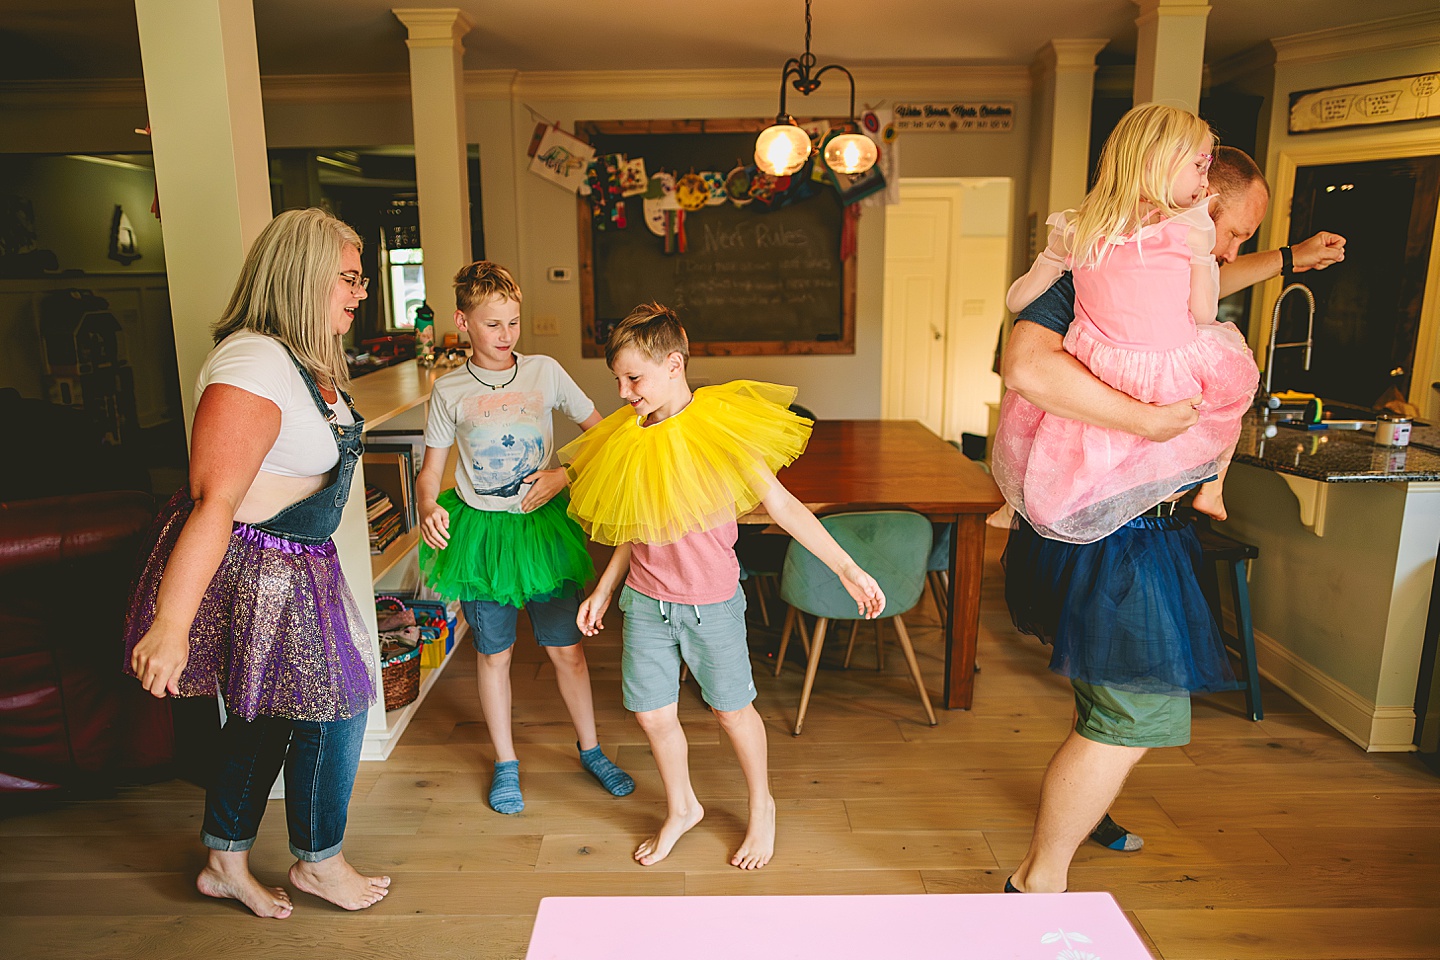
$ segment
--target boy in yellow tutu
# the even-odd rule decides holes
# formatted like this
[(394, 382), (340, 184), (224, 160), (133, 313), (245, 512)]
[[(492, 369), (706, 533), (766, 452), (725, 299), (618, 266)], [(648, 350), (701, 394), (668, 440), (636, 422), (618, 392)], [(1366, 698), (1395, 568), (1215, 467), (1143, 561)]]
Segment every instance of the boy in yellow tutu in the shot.
[[(462, 269), (455, 278), (457, 329), (470, 334), (471, 356), (462, 367), (435, 380), (425, 436), (427, 451), (416, 486), (421, 528), (420, 567), (428, 585), (448, 599), (460, 599), (478, 655), (478, 693), (497, 762), (488, 801), (496, 812), (515, 815), (525, 808), (511, 729), (510, 665), (520, 607), (527, 611), (537, 641), (545, 648), (555, 668), (558, 688), (574, 723), (581, 762), (610, 793), (621, 797), (634, 791), (633, 780), (604, 756), (598, 744), (588, 667), (576, 621), (580, 593), (594, 572), (581, 530), (566, 514), (565, 469), (545, 469), (553, 449), (552, 410), (560, 412), (587, 430), (602, 420), (591, 401), (552, 357), (517, 354), (521, 293), (508, 271), (496, 264), (481, 260)], [(454, 490), (439, 492), (450, 445), (458, 449)]]
[(693, 394), (687, 385), (688, 338), (673, 312), (655, 303), (634, 309), (610, 334), (605, 354), (626, 406), (560, 451), (572, 479), (571, 513), (594, 539), (617, 547), (593, 592), (580, 606), (577, 625), (586, 636), (596, 635), (613, 595), (625, 580), (618, 604), (625, 616), (622, 667), (623, 696), (649, 740), (665, 789), (668, 815), (657, 833), (639, 845), (633, 857), (644, 866), (660, 862), (704, 814), (688, 776), (688, 745), (677, 716), (682, 657), (700, 683), (703, 695), (733, 744), (748, 786), (749, 822), (745, 838), (729, 863), (744, 870), (764, 867), (775, 851), (775, 804), (769, 791), (766, 734), (757, 710), (744, 622), (745, 605), (734, 548), (738, 517), (762, 503), (770, 517), (835, 572), (866, 618), (877, 615), (886, 603), (877, 582), (857, 566), (813, 515), (775, 479), (774, 472), (803, 453), (812, 423), (787, 410), (796, 389), (746, 380), (700, 389)]

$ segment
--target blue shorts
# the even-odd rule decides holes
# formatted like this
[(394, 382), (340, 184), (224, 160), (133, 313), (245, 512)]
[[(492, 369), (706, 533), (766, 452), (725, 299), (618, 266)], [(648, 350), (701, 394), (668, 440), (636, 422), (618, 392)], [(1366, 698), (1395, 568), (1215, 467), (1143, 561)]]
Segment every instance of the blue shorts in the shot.
[(624, 616), (622, 667), (623, 702), (626, 709), (640, 714), (678, 703), (682, 657), (699, 683), (705, 700), (713, 710), (729, 712), (742, 709), (756, 698), (746, 636), (744, 595), (738, 583), (734, 595), (727, 601), (697, 606), (656, 600), (625, 585), (618, 604)]
[[(563, 647), (574, 645), (582, 639), (577, 623), (579, 595), (571, 591), (556, 595), (531, 599), (525, 606), (537, 642), (540, 646)], [(490, 600), (468, 600), (461, 603), (463, 613), (470, 626), (475, 649), (483, 655), (495, 655), (510, 649), (515, 642), (519, 608)]]

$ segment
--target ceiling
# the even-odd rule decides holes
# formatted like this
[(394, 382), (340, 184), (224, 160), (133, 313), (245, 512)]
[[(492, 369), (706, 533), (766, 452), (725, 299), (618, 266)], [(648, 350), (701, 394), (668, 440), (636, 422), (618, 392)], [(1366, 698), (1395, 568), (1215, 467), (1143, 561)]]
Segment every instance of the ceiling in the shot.
[[(395, 73), (408, 69), (404, 29), (391, 13), (391, 7), (453, 5), (463, 9), (477, 25), (465, 38), (466, 69), (570, 70), (775, 68), (804, 48), (804, 0), (723, 0), (703, 5), (690, 0), (624, 0), (620, 3), (559, 0), (254, 0), (260, 69), (264, 75)], [(1137, 8), (1133, 0), (893, 0), (882, 5), (868, 0), (814, 0), (812, 50), (822, 63), (944, 65), (1026, 64), (1050, 38), (1105, 38), (1112, 41), (1101, 62), (1133, 60)], [(140, 77), (141, 63), (133, 0), (0, 0), (0, 81)], [(1436, 10), (1436, 0), (1211, 0), (1205, 57), (1211, 64), (1275, 37)]]

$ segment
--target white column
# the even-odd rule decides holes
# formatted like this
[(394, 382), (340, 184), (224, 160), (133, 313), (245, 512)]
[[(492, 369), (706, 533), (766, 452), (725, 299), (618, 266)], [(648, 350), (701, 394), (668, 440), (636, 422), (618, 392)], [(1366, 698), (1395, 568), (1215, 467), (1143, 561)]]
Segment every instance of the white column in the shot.
[(188, 434), (194, 412), (193, 385), (211, 345), (210, 328), (224, 309), (251, 243), (272, 216), (252, 0), (136, 0), (135, 5), (166, 252), (166, 264), (184, 414)]
[(1142, 12), (1136, 21), (1138, 33), (1134, 86), (1134, 103), (1158, 102), (1198, 112), (1203, 72), (1206, 23), (1211, 8), (1208, 3), (1191, 0), (1134, 0)]
[(474, 25), (458, 8), (392, 9), (407, 30), (410, 67), (417, 186), (426, 298), (435, 313), (437, 336), (454, 331), (451, 285), (455, 273), (471, 260), (471, 245), (461, 39)]
[(1044, 220), (1050, 212), (1077, 207), (1085, 195), (1087, 184), (1091, 110), (1097, 54), (1108, 42), (1100, 39), (1054, 39), (1042, 48), (1032, 63), (1036, 106), (1031, 148), (1030, 212), (1037, 217), (1037, 246), (1044, 248)]

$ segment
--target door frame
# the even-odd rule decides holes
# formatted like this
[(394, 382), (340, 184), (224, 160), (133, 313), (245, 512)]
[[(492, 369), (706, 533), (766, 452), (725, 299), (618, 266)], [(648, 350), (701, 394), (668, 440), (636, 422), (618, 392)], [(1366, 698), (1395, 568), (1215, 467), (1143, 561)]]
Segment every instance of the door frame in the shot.
[[(1296, 177), (1298, 167), (1398, 159), (1440, 155), (1440, 145), (1431, 140), (1425, 141), (1320, 146), (1310, 149), (1283, 150), (1278, 153), (1272, 190), (1272, 210), (1267, 250), (1283, 245), (1289, 234)], [(1440, 394), (1430, 388), (1440, 368), (1440, 249), (1440, 202), (1437, 213), (1426, 274), (1425, 288), (1416, 335), (1415, 362), (1408, 399), (1427, 420), (1440, 418)], [(1284, 278), (1276, 277), (1256, 286), (1252, 294), (1251, 311), (1250, 344), (1259, 362), (1264, 362), (1270, 328), (1271, 310), (1282, 289)], [(1304, 274), (1298, 274), (1293, 282), (1304, 282)]]

